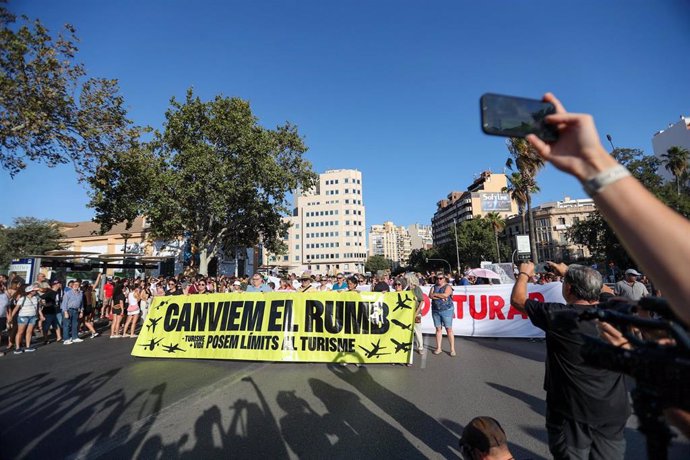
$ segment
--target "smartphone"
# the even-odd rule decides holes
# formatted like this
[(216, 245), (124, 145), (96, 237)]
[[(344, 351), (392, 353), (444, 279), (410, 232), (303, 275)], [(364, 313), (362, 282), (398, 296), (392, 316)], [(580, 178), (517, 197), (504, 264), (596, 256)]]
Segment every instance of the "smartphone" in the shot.
[(544, 122), (544, 118), (548, 115), (556, 112), (553, 104), (539, 100), (487, 93), (480, 97), (482, 131), (487, 134), (508, 137), (525, 137), (529, 134), (535, 134), (545, 142), (555, 142), (558, 138), (558, 133), (555, 127)]

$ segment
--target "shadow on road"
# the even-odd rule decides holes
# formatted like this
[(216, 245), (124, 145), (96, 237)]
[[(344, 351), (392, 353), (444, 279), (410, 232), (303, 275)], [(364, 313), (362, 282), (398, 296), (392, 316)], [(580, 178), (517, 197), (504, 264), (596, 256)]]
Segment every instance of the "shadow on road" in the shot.
[(47, 377), (47, 373), (39, 374), (12, 384), (12, 388), (2, 387), (3, 404), (0, 408), (0, 418), (3, 422), (0, 431), (0, 442), (3, 458), (63, 458), (74, 455), (76, 450), (85, 457), (98, 456), (98, 450), (105, 441), (112, 442), (113, 438), (122, 439), (124, 450), (130, 449), (142, 441), (152, 422), (142, 424), (136, 429), (129, 424), (118, 423), (125, 410), (136, 402), (141, 404), (140, 417), (146, 418), (148, 414), (155, 415), (160, 409), (165, 385), (159, 385), (148, 391), (141, 390), (128, 399), (123, 390), (116, 390), (101, 398), (90, 400), (91, 396), (119, 372), (120, 367), (98, 374), (91, 372), (83, 373), (59, 385), (51, 387), (55, 380)]
[(381, 385), (373, 379), (366, 367), (357, 368), (336, 366), (329, 366), (330, 370), (337, 376), (354, 387), (407, 430), (444, 458), (459, 458), (457, 447), (458, 439), (451, 431), (438, 421), (421, 410), (414, 404)]
[(496, 383), (486, 382), (487, 385), (502, 392), (507, 395), (526, 403), (530, 408), (543, 417), (545, 417), (546, 404), (544, 400), (519, 390)]
[[(546, 352), (546, 347), (542, 339), (523, 339), (491, 338), (479, 338), (463, 337), (464, 340), (468, 341), (480, 346), (522, 357), (534, 361), (541, 363), (545, 362)], [(536, 341), (534, 344), (530, 341)]]

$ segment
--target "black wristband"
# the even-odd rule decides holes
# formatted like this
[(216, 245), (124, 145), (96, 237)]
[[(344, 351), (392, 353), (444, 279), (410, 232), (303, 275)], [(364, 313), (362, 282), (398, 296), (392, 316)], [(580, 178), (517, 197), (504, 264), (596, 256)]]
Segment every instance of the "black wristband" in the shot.
[(528, 273), (520, 271), (518, 274), (518, 276), (521, 275), (525, 275), (529, 278), (531, 278), (531, 274), (530, 276)]

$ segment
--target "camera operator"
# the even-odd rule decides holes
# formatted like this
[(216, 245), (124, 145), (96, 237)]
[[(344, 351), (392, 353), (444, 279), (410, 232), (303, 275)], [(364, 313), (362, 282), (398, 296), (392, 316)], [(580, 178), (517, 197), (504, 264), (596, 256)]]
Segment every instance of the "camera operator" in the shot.
[(551, 93), (544, 95), (544, 101), (551, 102), (556, 108), (556, 113), (546, 117), (546, 122), (556, 126), (559, 133), (558, 141), (549, 145), (532, 134), (526, 138), (544, 160), (581, 181), (594, 200), (598, 209), (616, 234), (626, 249), (639, 264), (643, 271), (657, 281), (657, 286), (665, 295), (674, 311), (686, 324), (690, 324), (690, 272), (678, 268), (679, 264), (690, 259), (690, 222), (663, 204), (656, 198), (602, 147), (593, 119), (590, 115), (567, 113), (563, 106)]
[(550, 452), (557, 459), (623, 459), (625, 450), (624, 426), (630, 413), (627, 391), (622, 374), (606, 370), (593, 368), (585, 364), (580, 352), (585, 343), (583, 336), (598, 337), (598, 331), (595, 323), (591, 321), (579, 322), (575, 328), (562, 328), (553, 320), (554, 314), (570, 310), (579, 311), (598, 304), (603, 283), (601, 275), (595, 269), (573, 264), (566, 270), (563, 264), (549, 264), (560, 274), (564, 275), (562, 292), (567, 304), (538, 302), (527, 297), (527, 283), (534, 275), (534, 263), (528, 262), (521, 264), (511, 296), (511, 303), (514, 308), (527, 314), (533, 324), (545, 331), (547, 352), (544, 388), (547, 393), (546, 425)]

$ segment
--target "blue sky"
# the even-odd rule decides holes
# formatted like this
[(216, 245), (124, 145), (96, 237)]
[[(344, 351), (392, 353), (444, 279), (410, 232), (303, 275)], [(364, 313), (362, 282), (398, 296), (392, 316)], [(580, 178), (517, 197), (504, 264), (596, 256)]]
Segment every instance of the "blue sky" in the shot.
[[(602, 138), (610, 132), (616, 146), (640, 148), (651, 154), (651, 135), (690, 112), (688, 45), (690, 41), (690, 2), (684, 0), (650, 1), (351, 1), (83, 1), (13, 0), (8, 8), (40, 19), (54, 33), (66, 22), (74, 25), (81, 40), (79, 56), (91, 76), (118, 78), (133, 121), (160, 129), (171, 97), (181, 98), (190, 85), (204, 99), (220, 94), (248, 99), (263, 125), (272, 127), (288, 120), (297, 124), (309, 147), (307, 155), (317, 172), (340, 168), (361, 169), (368, 226), (392, 219), (396, 224), (429, 223), (437, 202), (452, 190), (463, 190), (483, 169), (501, 173), (508, 153), (502, 138), (486, 136), (480, 130), (478, 100), (484, 91), (538, 98), (546, 91), (553, 91), (571, 111), (594, 113)], [(3, 201), (0, 224), (9, 224), (20, 215), (69, 221), (88, 220), (92, 217), (85, 188), (77, 184), (71, 165), (52, 169), (32, 163), (13, 180), (0, 169), (0, 189)], [(535, 199), (535, 203), (585, 195), (578, 183), (549, 166), (537, 177), (542, 191)]]

